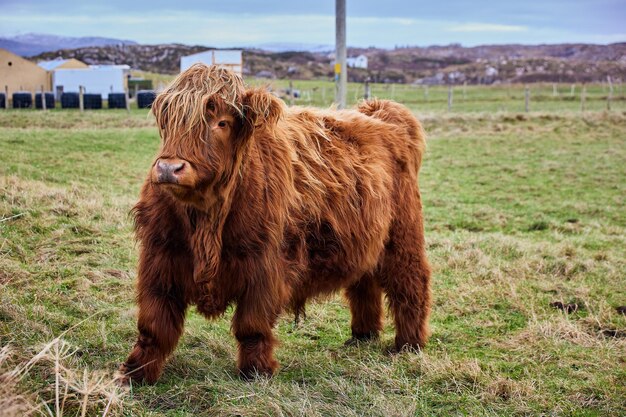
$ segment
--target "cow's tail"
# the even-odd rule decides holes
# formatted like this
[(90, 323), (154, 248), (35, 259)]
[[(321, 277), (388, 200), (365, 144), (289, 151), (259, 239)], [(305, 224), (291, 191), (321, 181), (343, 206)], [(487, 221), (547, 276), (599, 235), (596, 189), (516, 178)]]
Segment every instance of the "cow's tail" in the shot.
[(421, 124), (407, 107), (393, 101), (376, 99), (360, 102), (357, 108), (358, 111), (368, 116), (382, 120), (400, 127), (403, 127), (407, 133), (408, 139), (408, 147), (411, 154), (411, 159), (416, 163), (416, 174), (419, 170), (426, 145), (426, 136)]

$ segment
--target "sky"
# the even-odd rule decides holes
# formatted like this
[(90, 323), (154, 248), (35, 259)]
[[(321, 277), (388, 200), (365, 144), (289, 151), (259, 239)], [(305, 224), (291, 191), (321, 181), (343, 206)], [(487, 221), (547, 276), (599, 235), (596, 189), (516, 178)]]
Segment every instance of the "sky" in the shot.
[[(179, 43), (221, 47), (250, 46), (274, 43), (296, 43), (326, 45), (334, 45), (335, 0), (298, 1), (261, 0), (189, 0), (108, 0), (104, 1), (44, 0), (0, 0), (0, 36), (11, 36), (33, 32), (69, 36), (100, 36), (132, 40), (145, 44)], [(626, 0), (434, 0), (347, 0), (347, 42), (349, 46), (360, 47), (375, 46), (379, 47), (443, 45), (457, 43), (467, 46), (512, 43), (530, 44), (549, 43), (609, 43), (626, 41)]]

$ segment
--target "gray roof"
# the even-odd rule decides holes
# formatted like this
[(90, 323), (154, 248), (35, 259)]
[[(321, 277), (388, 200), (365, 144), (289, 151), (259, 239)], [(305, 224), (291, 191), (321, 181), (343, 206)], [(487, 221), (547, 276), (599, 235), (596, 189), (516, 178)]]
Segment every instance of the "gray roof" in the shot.
[(44, 69), (48, 71), (50, 71), (58, 67), (68, 61), (67, 59), (56, 59), (54, 60), (46, 61), (42, 61), (38, 62), (38, 65)]

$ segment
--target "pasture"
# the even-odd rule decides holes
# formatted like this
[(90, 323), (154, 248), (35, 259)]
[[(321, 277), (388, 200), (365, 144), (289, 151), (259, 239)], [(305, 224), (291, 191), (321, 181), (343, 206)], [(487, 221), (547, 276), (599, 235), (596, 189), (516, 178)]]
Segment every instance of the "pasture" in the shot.
[[(136, 386), (121, 395), (110, 384), (111, 376), (136, 339), (133, 294), (137, 255), (129, 214), (160, 140), (147, 111), (9, 111), (0, 114), (0, 410), (25, 410), (33, 406), (46, 415), (190, 416), (199, 415), (364, 415), (387, 416), (438, 415), (625, 415), (626, 406), (626, 317), (615, 308), (626, 305), (626, 112), (579, 111), (579, 101), (564, 99), (541, 112), (523, 113), (523, 98), (516, 89), (515, 107), (502, 108), (506, 87), (483, 93), (476, 86), (471, 91), (487, 95), (483, 105), (476, 101), (465, 111), (445, 112), (447, 90), (430, 89), (431, 105), (405, 99), (424, 124), (430, 138), (421, 176), (428, 253), (433, 269), (432, 338), (423, 353), (385, 354), (394, 334), (388, 319), (381, 340), (359, 346), (343, 347), (350, 334), (348, 309), (340, 295), (308, 305), (306, 321), (295, 327), (292, 316), (282, 315), (276, 330), (282, 342), (276, 353), (282, 367), (274, 378), (243, 383), (235, 374), (236, 345), (230, 333), (231, 308), (222, 319), (210, 323), (190, 309), (184, 336), (156, 386)], [(607, 103), (598, 98), (590, 108), (601, 111)], [(563, 302), (563, 310), (550, 305)]]
[[(448, 112), (448, 97), (451, 89), (451, 112), (525, 112), (526, 87), (528, 86), (529, 112), (596, 111), (610, 110), (626, 111), (626, 89), (621, 81), (610, 86), (606, 83), (599, 84), (539, 83), (527, 84), (455, 85), (450, 88), (443, 85), (428, 86), (424, 85), (370, 83), (370, 96), (393, 100), (403, 103), (417, 112)], [(300, 95), (293, 99), (293, 104), (326, 107), (330, 106), (334, 99), (335, 86), (333, 82), (321, 80), (279, 80), (246, 78), (247, 82), (256, 86), (267, 86), (289, 102), (289, 98), (285, 93), (291, 85)], [(364, 97), (365, 87), (364, 83), (348, 83), (347, 98), (348, 105), (353, 105)], [(172, 80), (173, 76), (137, 71), (134, 75), (152, 80), (154, 86), (162, 87)]]

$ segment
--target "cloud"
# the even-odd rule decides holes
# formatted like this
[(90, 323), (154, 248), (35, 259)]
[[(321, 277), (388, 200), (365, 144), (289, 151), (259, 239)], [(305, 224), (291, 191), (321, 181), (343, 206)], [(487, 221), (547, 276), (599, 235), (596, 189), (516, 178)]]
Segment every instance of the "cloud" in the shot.
[(528, 27), (519, 25), (506, 25), (502, 24), (480, 23), (466, 23), (462, 24), (458, 24), (446, 27), (446, 30), (450, 32), (523, 32), (528, 31)]

